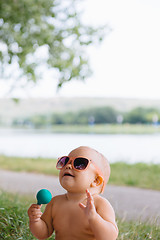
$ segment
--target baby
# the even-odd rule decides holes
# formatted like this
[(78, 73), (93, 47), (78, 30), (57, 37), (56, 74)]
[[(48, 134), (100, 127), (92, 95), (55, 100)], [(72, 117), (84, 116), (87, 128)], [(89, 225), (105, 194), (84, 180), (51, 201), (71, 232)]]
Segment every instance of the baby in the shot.
[(30, 229), (33, 235), (38, 239), (46, 239), (52, 235), (53, 231), (55, 231), (55, 240), (116, 240), (118, 235), (118, 229), (115, 220), (115, 213), (110, 203), (104, 198), (99, 195), (104, 189), (110, 175), (110, 167), (108, 161), (102, 154), (91, 148), (85, 146), (81, 146), (70, 152), (68, 156), (64, 156), (58, 159), (57, 164), (57, 169), (59, 169), (59, 180), (62, 187), (67, 190), (66, 194), (55, 196), (47, 205), (43, 214), (41, 211), (41, 205), (32, 204), (28, 210), (29, 222)]

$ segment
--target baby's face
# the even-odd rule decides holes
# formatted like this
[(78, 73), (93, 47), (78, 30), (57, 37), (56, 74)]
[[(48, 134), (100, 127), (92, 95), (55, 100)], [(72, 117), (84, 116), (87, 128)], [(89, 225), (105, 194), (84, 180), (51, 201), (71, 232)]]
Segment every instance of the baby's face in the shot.
[[(72, 163), (67, 163), (64, 168), (60, 170), (59, 177), (60, 183), (64, 189), (65, 189), (70, 192), (85, 192), (87, 188), (88, 190), (95, 179), (98, 173), (96, 167), (91, 163), (88, 168), (84, 169), (86, 170), (78, 171), (74, 170), (71, 164)], [(68, 156), (70, 157), (68, 158), (74, 159), (77, 157), (81, 156), (94, 161), (95, 165), (97, 157), (99, 157), (97, 152), (94, 150), (88, 147), (80, 147), (70, 152)]]

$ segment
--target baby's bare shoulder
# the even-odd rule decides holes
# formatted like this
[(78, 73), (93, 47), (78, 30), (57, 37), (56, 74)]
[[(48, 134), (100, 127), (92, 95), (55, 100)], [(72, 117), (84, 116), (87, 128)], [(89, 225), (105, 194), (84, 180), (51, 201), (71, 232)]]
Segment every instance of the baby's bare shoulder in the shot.
[(101, 196), (98, 195), (94, 200), (95, 202), (95, 206), (97, 211), (101, 216), (113, 219), (115, 219), (115, 213), (113, 208), (109, 201), (105, 198)]
[(105, 220), (109, 222), (114, 225), (115, 228), (118, 233), (118, 228), (116, 222), (114, 209), (113, 208), (109, 201), (107, 199), (100, 196), (97, 196), (95, 199), (95, 203), (96, 209), (99, 215)]
[(53, 197), (51, 201), (53, 203), (51, 204), (56, 204), (61, 203), (61, 202), (66, 200), (65, 194), (61, 194), (63, 195), (58, 195)]
[(101, 205), (105, 205), (109, 207), (112, 207), (109, 201), (105, 198), (99, 195), (97, 195), (94, 199), (96, 206), (97, 204), (100, 208)]
[(66, 200), (66, 198), (65, 194), (61, 195), (58, 195), (53, 197), (51, 201), (52, 208), (56, 207), (54, 208), (57, 208), (60, 204), (61, 206), (65, 204)]

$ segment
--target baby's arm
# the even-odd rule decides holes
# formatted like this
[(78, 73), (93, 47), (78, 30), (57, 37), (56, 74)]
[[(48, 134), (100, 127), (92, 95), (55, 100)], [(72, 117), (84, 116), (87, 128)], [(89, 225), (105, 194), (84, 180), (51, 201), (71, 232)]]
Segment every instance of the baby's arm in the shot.
[(112, 240), (116, 240), (118, 236), (118, 229), (115, 220), (115, 216), (114, 211), (110, 204), (106, 200), (102, 198), (98, 200), (97, 212), (95, 207), (93, 198), (89, 192), (88, 190), (87, 192), (87, 205), (85, 206), (81, 203), (79, 204), (81, 208), (84, 212), (87, 218), (88, 218), (89, 224), (94, 234), (96, 239), (100, 240), (104, 240), (108, 239)]
[(28, 210), (29, 222), (29, 226), (32, 233), (37, 239), (44, 239), (48, 238), (52, 234), (54, 230), (52, 224), (52, 214), (51, 216), (52, 210), (52, 206), (51, 202), (48, 204), (47, 204), (46, 208), (43, 214), (42, 215), (41, 208), (42, 205), (32, 204)]

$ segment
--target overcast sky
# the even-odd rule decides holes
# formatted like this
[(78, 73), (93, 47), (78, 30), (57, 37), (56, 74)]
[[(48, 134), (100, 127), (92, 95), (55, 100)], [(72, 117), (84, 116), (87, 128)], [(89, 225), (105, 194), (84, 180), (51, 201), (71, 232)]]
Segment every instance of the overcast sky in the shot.
[[(12, 96), (17, 97), (47, 97), (66, 96), (70, 97), (79, 96), (106, 97), (120, 97), (143, 98), (156, 98), (160, 99), (160, 0), (100, 0), (96, 1), (90, 0), (85, 0), (84, 6), (85, 10), (84, 21), (93, 25), (108, 23), (113, 30), (104, 40), (100, 47), (97, 47), (89, 52), (90, 60), (93, 73), (92, 77), (84, 82), (73, 81), (70, 83), (64, 85), (57, 95), (56, 90), (56, 82), (48, 76), (45, 80), (40, 83), (36, 88), (30, 89), (26, 92), (18, 90), (13, 93)], [(6, 85), (0, 82), (0, 97), (3, 97), (7, 89)]]

